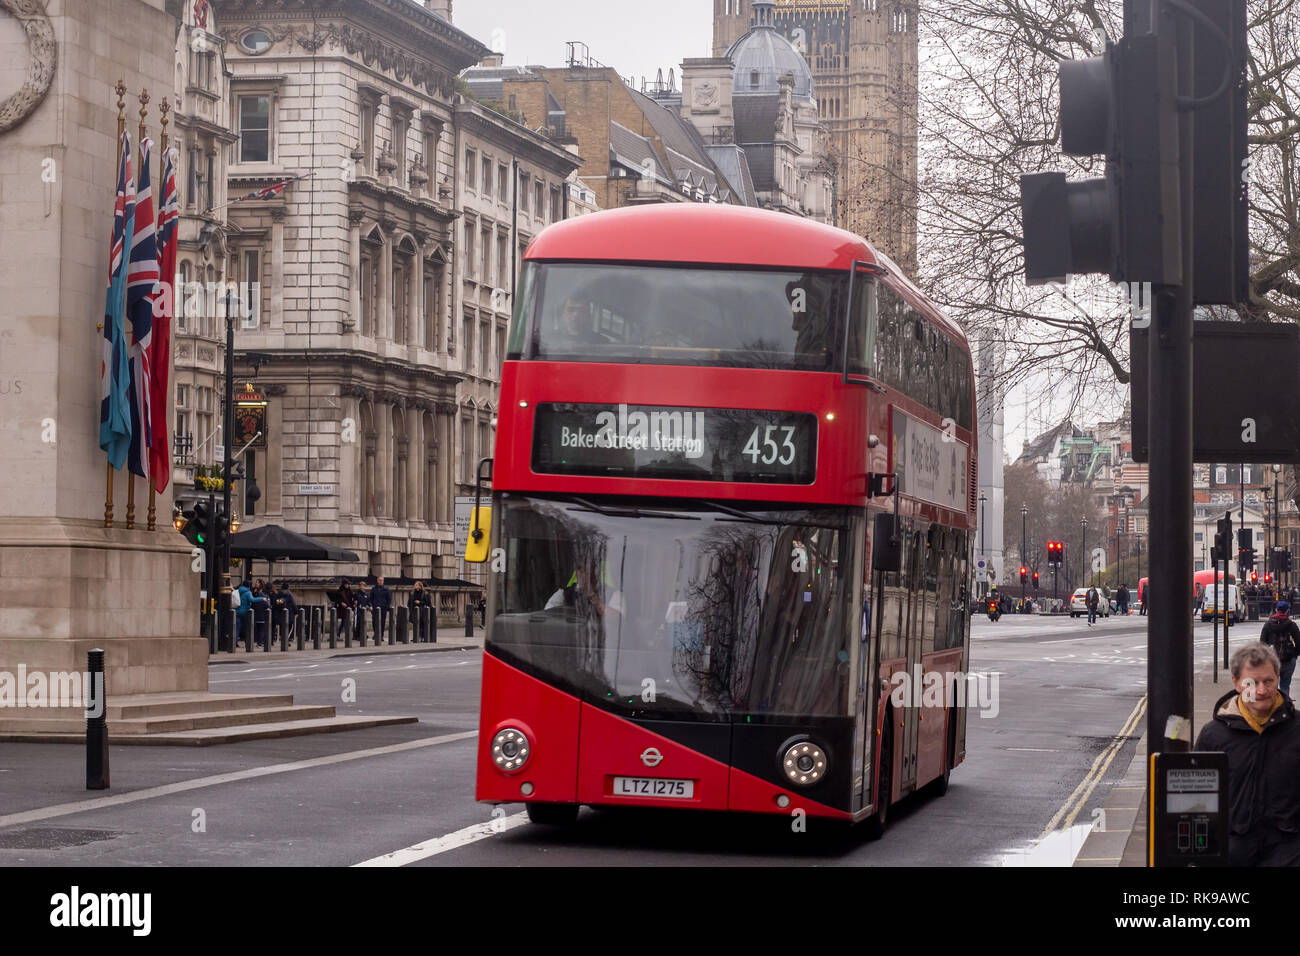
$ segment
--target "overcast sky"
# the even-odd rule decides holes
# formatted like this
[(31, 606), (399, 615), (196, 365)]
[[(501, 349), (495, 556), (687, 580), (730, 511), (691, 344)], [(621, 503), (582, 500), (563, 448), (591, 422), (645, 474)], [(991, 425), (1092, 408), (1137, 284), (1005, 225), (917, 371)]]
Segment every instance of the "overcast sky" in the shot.
[[(459, 0), (453, 6), (455, 25), (488, 46), (505, 54), (505, 64), (561, 66), (565, 61), (567, 41), (580, 41), (588, 45), (590, 56), (624, 75), (653, 80), (658, 70), (674, 69), (680, 86), (680, 63), (684, 58), (712, 56), (712, 0), (658, 0), (653, 4), (616, 3), (606, 0)], [(1005, 407), (1005, 451), (1014, 460), (1022, 443), (1058, 423), (1065, 411), (1066, 397), (1054, 395), (1053, 390), (1036, 384), (1012, 390)], [(1119, 408), (1082, 408), (1075, 416), (1080, 424), (1117, 416)]]
[(682, 58), (712, 56), (712, 0), (658, 0), (654, 3), (616, 3), (604, 0), (457, 0), (453, 7), (454, 24), (488, 46), (505, 53), (507, 65), (539, 64), (558, 67), (564, 63), (567, 40), (587, 43), (591, 57), (627, 76), (654, 78), (657, 70), (672, 68), (679, 75)]

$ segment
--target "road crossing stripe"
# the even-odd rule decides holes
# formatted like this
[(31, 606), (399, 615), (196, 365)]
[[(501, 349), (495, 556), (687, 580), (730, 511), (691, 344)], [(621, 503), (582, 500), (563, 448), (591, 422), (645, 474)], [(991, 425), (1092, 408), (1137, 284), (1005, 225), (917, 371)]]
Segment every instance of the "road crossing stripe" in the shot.
[(415, 844), (409, 847), (353, 864), (354, 867), (399, 867), (450, 851), (487, 838), (498, 835), (528, 822), (526, 812), (520, 812), (513, 815), (469, 826), (445, 835)]
[(309, 769), (357, 760), (388, 755), (475, 738), (479, 732), (475, 730), (292, 762), (258, 767), (163, 785), (115, 795), (56, 805), (0, 816), (0, 828), (29, 823), (116, 806), (239, 781)]
[[(1039, 839), (1044, 839), (1055, 829), (1069, 811), (1065, 826), (1069, 826), (1073, 821), (1123, 745), (1145, 712), (1148, 698), (1144, 695), (1138, 702), (1119, 732), (1095, 759), (1088, 773), (1057, 812), (1044, 830)], [(1077, 803), (1072, 813), (1069, 807)]]

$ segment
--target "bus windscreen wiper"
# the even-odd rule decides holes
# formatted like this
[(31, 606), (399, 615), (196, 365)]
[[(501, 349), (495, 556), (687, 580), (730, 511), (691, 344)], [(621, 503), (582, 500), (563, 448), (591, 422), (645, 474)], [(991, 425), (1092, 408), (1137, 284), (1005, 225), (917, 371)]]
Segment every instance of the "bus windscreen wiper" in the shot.
[[(700, 499), (702, 503), (746, 522), (770, 526), (781, 524), (779, 520), (758, 518), (752, 514), (713, 500)], [(845, 525), (817, 521), (801, 515), (794, 523), (800, 526), (824, 528), (831, 530), (843, 530)]]
[(655, 517), (685, 520), (701, 520), (697, 517), (688, 514), (652, 511), (628, 507), (608, 508), (597, 504), (587, 499), (575, 496), (563, 496), (569, 501), (583, 506), (583, 510), (589, 510), (607, 516)]

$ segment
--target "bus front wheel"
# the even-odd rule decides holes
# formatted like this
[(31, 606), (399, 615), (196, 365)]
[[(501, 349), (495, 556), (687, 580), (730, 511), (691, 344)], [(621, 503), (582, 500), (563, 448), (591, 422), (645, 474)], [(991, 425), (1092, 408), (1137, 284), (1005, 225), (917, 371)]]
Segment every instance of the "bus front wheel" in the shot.
[(530, 822), (534, 824), (547, 825), (570, 825), (576, 822), (579, 809), (578, 804), (556, 803), (527, 803), (526, 809)]

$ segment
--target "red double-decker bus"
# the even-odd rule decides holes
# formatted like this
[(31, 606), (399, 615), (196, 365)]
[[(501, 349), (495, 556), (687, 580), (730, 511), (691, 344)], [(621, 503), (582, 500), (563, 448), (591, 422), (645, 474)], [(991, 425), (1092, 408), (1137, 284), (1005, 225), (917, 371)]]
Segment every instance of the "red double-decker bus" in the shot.
[[(502, 378), (490, 521), (477, 558), (491, 561), (476, 784), (480, 802), (525, 802), (533, 822), (569, 823), (582, 805), (636, 805), (820, 816), (884, 827), (889, 805), (928, 783), (946, 790), (950, 770), (964, 758), (965, 720), (960, 701), (970, 635), (966, 593), (976, 505), (974, 395), (971, 357), (964, 335), (888, 260), (855, 235), (795, 217), (734, 207), (682, 204), (609, 211), (554, 225), (535, 239), (525, 257)], [(942, 678), (950, 693), (921, 693)]]

